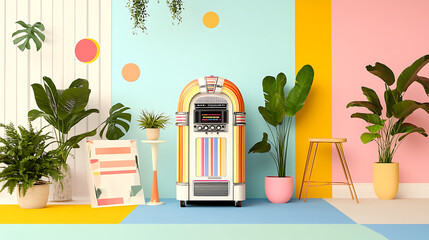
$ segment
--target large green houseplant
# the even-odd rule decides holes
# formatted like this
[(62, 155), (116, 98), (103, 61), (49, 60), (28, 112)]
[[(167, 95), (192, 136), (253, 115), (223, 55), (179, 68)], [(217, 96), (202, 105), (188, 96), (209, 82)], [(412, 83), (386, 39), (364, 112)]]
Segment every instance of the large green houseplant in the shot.
[(296, 114), (304, 105), (312, 85), (314, 76), (314, 69), (309, 65), (304, 65), (297, 75), (295, 85), (286, 96), (284, 89), (286, 82), (286, 77), (284, 73), (279, 73), (276, 78), (272, 76), (268, 76), (263, 79), (262, 84), (265, 102), (265, 106), (260, 106), (258, 110), (266, 122), (271, 134), (271, 140), (266, 132), (263, 133), (263, 139), (252, 147), (248, 153), (269, 153), (276, 166), (278, 177), (270, 176), (265, 177), (265, 191), (268, 198), (271, 202), (278, 203), (283, 203), (289, 201), (293, 192), (293, 178), (286, 176), (286, 167), (289, 139), (293, 118)]
[[(367, 87), (362, 87), (362, 90), (368, 101), (352, 101), (346, 107), (361, 107), (365, 108), (370, 112), (364, 113), (353, 113), (350, 117), (362, 119), (369, 124), (366, 128), (368, 131), (362, 134), (360, 138), (363, 143), (376, 142), (378, 146), (378, 162), (373, 164), (373, 175), (374, 189), (378, 197), (382, 199), (390, 199), (394, 198), (397, 192), (399, 184), (399, 164), (392, 162), (394, 155), (404, 138), (413, 133), (418, 133), (426, 137), (428, 136), (424, 129), (406, 121), (406, 118), (417, 109), (421, 108), (429, 113), (429, 103), (422, 103), (407, 99), (404, 99), (406, 91), (412, 83), (417, 82), (421, 84), (428, 95), (429, 93), (429, 79), (418, 75), (420, 70), (429, 62), (429, 55), (425, 55), (417, 60), (403, 71), (396, 80), (393, 71), (385, 65), (378, 62), (373, 66), (370, 65), (366, 66), (367, 71), (378, 77), (384, 82), (385, 87), (384, 94), (385, 112), (383, 117), (383, 108), (379, 97), (375, 91)], [(392, 87), (396, 81), (396, 88)]]
[(23, 208), (42, 208), (46, 205), (49, 195), (49, 187), (48, 182), (44, 180), (49, 177), (57, 181), (63, 178), (61, 167), (63, 164), (56, 150), (47, 150), (48, 145), (47, 141), (52, 138), (48, 134), (44, 134), (43, 129), (36, 131), (30, 123), (28, 130), (20, 125), (17, 130), (13, 124), (6, 125), (0, 123), (0, 127), (5, 128), (5, 137), (0, 137), (0, 164), (3, 164), (0, 174), (0, 182), (5, 182), (0, 192), (7, 189), (10, 194), (17, 188), (17, 196), (19, 205)]
[[(73, 148), (79, 148), (79, 142), (85, 138), (96, 135), (97, 129), (101, 127), (100, 138), (105, 133), (106, 138), (110, 140), (120, 139), (129, 129), (129, 123), (131, 119), (131, 114), (125, 112), (128, 108), (119, 103), (112, 106), (109, 112), (109, 117), (97, 127), (90, 131), (76, 134), (71, 137), (70, 132), (73, 127), (93, 113), (99, 113), (99, 109), (86, 109), (89, 99), (91, 91), (89, 88), (89, 82), (84, 79), (77, 79), (71, 83), (67, 89), (57, 89), (54, 83), (50, 78), (45, 76), (43, 85), (38, 83), (32, 84), (32, 87), (37, 105), (40, 110), (35, 109), (28, 111), (28, 117), (30, 121), (42, 117), (52, 126), (56, 141), (58, 151), (64, 166)], [(52, 199), (53, 195), (51, 193), (51, 200), (71, 200), (71, 188), (69, 188), (66, 195), (55, 195), (60, 199)], [(55, 188), (63, 187), (57, 184)]]

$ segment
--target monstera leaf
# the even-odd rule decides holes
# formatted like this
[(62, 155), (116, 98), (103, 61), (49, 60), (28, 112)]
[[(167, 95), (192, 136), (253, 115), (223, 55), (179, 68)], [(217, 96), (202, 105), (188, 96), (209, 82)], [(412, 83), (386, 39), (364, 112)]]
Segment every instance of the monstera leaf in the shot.
[(263, 139), (259, 142), (258, 142), (247, 152), (250, 153), (265, 153), (270, 151), (271, 147), (270, 143), (268, 143), (268, 134), (264, 132), (263, 135)]
[(127, 113), (123, 113), (131, 108), (125, 107), (122, 103), (118, 103), (111, 107), (110, 112), (109, 110), (110, 115), (105, 122), (104, 126), (100, 132), (99, 136), (102, 137), (107, 127), (106, 136), (106, 138), (110, 140), (116, 140), (120, 138), (125, 135), (125, 134), (129, 129), (130, 128), (129, 123), (131, 120), (131, 114)]
[[(40, 50), (45, 39), (45, 35), (41, 32), (45, 30), (45, 29), (44, 25), (42, 23), (38, 22), (32, 25), (24, 23), (23, 21), (18, 21), (17, 24), (21, 25), (24, 29), (18, 30), (12, 34), (12, 38), (13, 37), (17, 36), (13, 41), (14, 44), (19, 46), (17, 47), (23, 52), (25, 48), (29, 50), (31, 48), (30, 45), (30, 40), (34, 40), (33, 41), (36, 46), (37, 51)], [(16, 35), (21, 34), (20, 37)]]

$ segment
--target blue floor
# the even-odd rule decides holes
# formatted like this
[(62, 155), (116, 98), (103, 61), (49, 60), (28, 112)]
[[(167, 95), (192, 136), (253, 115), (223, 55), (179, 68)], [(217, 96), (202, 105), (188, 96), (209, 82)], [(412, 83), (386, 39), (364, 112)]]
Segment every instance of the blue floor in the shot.
[(179, 208), (179, 201), (172, 199), (160, 199), (166, 204), (157, 206), (151, 206), (145, 205), (139, 206), (120, 223), (129, 224), (355, 224), (355, 222), (331, 205), (322, 199), (307, 199), (306, 204), (301, 200), (293, 199), (289, 202), (285, 204), (275, 204), (271, 203), (266, 199), (252, 199), (244, 201), (242, 207), (238, 208), (231, 206), (204, 206), (194, 205), (183, 208)]
[(429, 224), (363, 224), (372, 230), (381, 234), (390, 240), (405, 240), (409, 239), (416, 240), (429, 240)]

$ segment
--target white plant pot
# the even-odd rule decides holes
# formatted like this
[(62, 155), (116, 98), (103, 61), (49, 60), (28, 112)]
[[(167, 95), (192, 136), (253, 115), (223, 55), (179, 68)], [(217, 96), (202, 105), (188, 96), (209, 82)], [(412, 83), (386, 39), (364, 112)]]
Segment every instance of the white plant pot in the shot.
[(50, 189), (49, 200), (51, 201), (58, 202), (71, 201), (72, 199), (72, 178), (71, 169), (69, 165), (66, 173), (64, 169), (61, 170), (65, 176), (62, 181), (62, 187), (60, 182), (55, 181), (51, 179), (52, 184), (50, 184)]
[(46, 205), (48, 201), (49, 195), (49, 185), (51, 185), (47, 183), (45, 184), (35, 185), (31, 188), (28, 189), (24, 197), (21, 190), (17, 195), (17, 200), (20, 207), (24, 209), (35, 209), (44, 208)]
[(160, 135), (160, 129), (156, 128), (146, 128), (146, 136), (148, 140), (158, 140)]

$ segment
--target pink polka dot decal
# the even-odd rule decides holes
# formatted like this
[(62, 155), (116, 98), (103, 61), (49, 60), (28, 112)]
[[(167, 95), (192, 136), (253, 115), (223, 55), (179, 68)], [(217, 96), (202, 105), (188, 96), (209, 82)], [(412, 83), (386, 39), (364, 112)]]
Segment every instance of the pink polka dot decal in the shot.
[(76, 58), (80, 61), (84, 63), (91, 63), (95, 61), (98, 57), (100, 53), (100, 48), (98, 42), (90, 38), (86, 38), (81, 40), (76, 44), (75, 48), (75, 52)]

